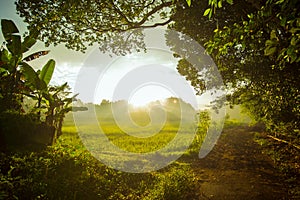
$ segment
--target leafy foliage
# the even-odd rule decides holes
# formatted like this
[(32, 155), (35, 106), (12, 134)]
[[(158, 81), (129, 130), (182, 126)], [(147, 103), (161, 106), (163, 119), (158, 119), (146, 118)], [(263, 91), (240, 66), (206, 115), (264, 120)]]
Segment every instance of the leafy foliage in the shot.
[[(97, 42), (100, 46), (100, 50), (106, 51), (113, 47), (114, 53), (124, 54), (124, 47), (128, 52), (132, 49), (143, 49), (144, 45), (142, 40), (143, 34), (135, 29), (142, 28), (148, 28), (167, 24), (172, 20), (168, 19), (169, 14), (166, 10), (173, 7), (176, 1), (171, 0), (167, 1), (160, 0), (156, 1), (149, 0), (135, 1), (107, 1), (103, 0), (99, 1), (69, 1), (65, 2), (55, 1), (37, 1), (17, 0), (16, 4), (19, 15), (25, 18), (25, 22), (29, 23), (29, 30), (38, 30), (40, 34), (39, 39), (45, 42), (46, 45), (62, 43), (65, 43), (68, 48), (85, 51), (87, 46)], [(156, 22), (153, 20), (156, 14), (162, 16), (165, 20), (162, 22)]]
[(298, 199), (300, 196), (300, 189), (299, 182), (300, 172), (299, 149), (294, 146), (295, 143), (292, 141), (288, 141), (283, 142), (279, 140), (275, 140), (266, 133), (256, 133), (256, 141), (262, 146), (264, 151), (271, 157), (277, 168), (285, 177), (285, 182), (288, 186), (288, 192), (293, 199)]
[(195, 184), (197, 180), (192, 172), (189, 171), (189, 167), (186, 165), (182, 164), (177, 167), (173, 167), (167, 172), (160, 174), (158, 174), (154, 185), (154, 189), (151, 192), (145, 199), (197, 199), (197, 195), (193, 192), (197, 191), (196, 184)]
[[(64, 3), (60, 4), (42, 0), (41, 4), (19, 0), (16, 5), (21, 16), (28, 22), (31, 29), (37, 28), (41, 33), (40, 39), (54, 43), (65, 43), (68, 47), (78, 50), (85, 50), (85, 43), (92, 44), (96, 42), (100, 42), (100, 49), (104, 51), (110, 50), (116, 53), (123, 54), (134, 47), (144, 48), (140, 40), (144, 38), (141, 32), (136, 32), (140, 37), (130, 37), (135, 35), (126, 33), (121, 37), (116, 38), (117, 33), (122, 35), (123, 31), (168, 24), (170, 28), (186, 34), (206, 47), (207, 52), (212, 56), (217, 65), (226, 87), (230, 92), (227, 99), (233, 104), (242, 104), (254, 117), (258, 121), (263, 121), (274, 136), (282, 138), (295, 144), (299, 145), (300, 116), (299, 73), (300, 21), (299, 14), (300, 9), (298, 0), (277, 0), (259, 1), (249, 0), (233, 2), (232, 0), (209, 0), (208, 5), (203, 1), (148, 1), (130, 2), (126, 1), (113, 3), (101, 3), (93, 6), (94, 0), (87, 3)], [(178, 65), (178, 71), (190, 81), (200, 95), (205, 90), (201, 75), (196, 72), (183, 56)], [(147, 24), (155, 13), (159, 14), (164, 21), (163, 23)], [(169, 41), (170, 48), (176, 48), (174, 41)], [(98, 9), (90, 13), (84, 12), (88, 10), (93, 11), (93, 8)], [(65, 9), (67, 4), (72, 10)], [(169, 12), (163, 9), (170, 7)], [(190, 45), (184, 49), (190, 49)], [(126, 46), (126, 42), (131, 44)]]
[(214, 55), (225, 81), (235, 91), (231, 96), (232, 103), (243, 103), (257, 119), (266, 122), (269, 128), (274, 131), (278, 127), (286, 127), (288, 132), (295, 136), (300, 127), (299, 121), (300, 113), (299, 105), (300, 101), (299, 90), (299, 63), (300, 59), (298, 50), (299, 48), (297, 40), (298, 34), (299, 11), (300, 7), (296, 5), (296, 1), (267, 1), (265, 5), (261, 5), (257, 10), (249, 14), (242, 20), (215, 30), (214, 38), (206, 43), (207, 50)]
[(103, 165), (91, 156), (83, 146), (75, 140), (71, 141), (65, 137), (60, 139), (57, 143), (43, 152), (29, 153), (24, 154), (16, 153), (10, 155), (0, 154), (0, 197), (6, 199), (24, 198), (61, 199), (71, 199), (69, 198), (81, 199), (174, 199), (174, 197), (196, 199), (197, 195), (196, 179), (188, 165), (179, 165), (175, 164), (164, 171), (158, 172), (140, 174), (126, 173), (114, 170)]
[[(73, 98), (68, 97), (70, 92), (65, 91), (69, 89), (67, 84), (57, 87), (51, 87), (48, 85), (52, 77), (55, 66), (55, 61), (51, 59), (44, 66), (41, 71), (36, 71), (26, 62), (47, 54), (49, 51), (43, 51), (32, 54), (23, 59), (23, 53), (27, 52), (36, 42), (36, 31), (32, 31), (22, 40), (19, 32), (13, 21), (5, 19), (1, 20), (2, 32), (6, 41), (2, 45), (0, 53), (0, 74), (1, 78), (0, 85), (0, 112), (2, 117), (1, 130), (1, 139), (8, 141), (10, 144), (14, 143), (18, 143), (17, 139), (27, 144), (32, 138), (32, 142), (36, 142), (34, 138), (39, 135), (43, 144), (52, 144), (56, 138), (61, 134), (61, 128), (64, 115), (71, 110), (70, 105)], [(36, 104), (26, 110), (25, 105), (27, 100), (32, 104)], [(18, 121), (22, 121), (21, 125), (25, 126), (23, 131), (22, 127), (14, 126)], [(48, 140), (43, 140), (43, 136), (47, 136)]]
[[(273, 153), (281, 157), (281, 161), (289, 168), (296, 164), (291, 164), (296, 156), (297, 158), (299, 154), (297, 150), (289, 151), (290, 146), (299, 146), (300, 143), (299, 138), (300, 105), (299, 86), (300, 79), (298, 35), (299, 7), (296, 1), (268, 1), (264, 2), (246, 1), (238, 1), (231, 5), (223, 3), (221, 8), (215, 10), (211, 8), (207, 8), (204, 2), (197, 1), (193, 2), (191, 7), (187, 8), (183, 8), (177, 7), (177, 11), (173, 19), (175, 23), (170, 25), (169, 27), (189, 35), (201, 44), (205, 46), (207, 51), (213, 58), (216, 63), (221, 74), (224, 82), (229, 92), (227, 99), (231, 105), (236, 104), (240, 104), (258, 121), (263, 122), (274, 137), (280, 140), (289, 141), (290, 145), (279, 145), (277, 143), (272, 147)], [(200, 79), (190, 70), (190, 66), (183, 56), (178, 65), (178, 71), (192, 82), (196, 82)], [(299, 168), (297, 165), (292, 171), (299, 175)], [(201, 88), (194, 84), (198, 90), (201, 91)], [(271, 144), (275, 141), (268, 140)], [(212, 3), (221, 1), (209, 1)], [(202, 16), (204, 12), (206, 16)]]
[[(268, 1), (264, 4), (259, 2), (250, 1), (242, 2), (236, 2), (232, 5), (228, 4), (223, 4), (209, 20), (202, 13), (208, 14), (211, 10), (208, 13), (205, 2), (196, 1), (188, 8), (178, 6), (175, 14), (173, 18), (174, 24), (170, 24), (169, 27), (188, 35), (206, 47), (207, 52), (211, 54), (218, 67), (219, 71), (226, 86), (230, 92), (227, 98), (231, 104), (242, 104), (253, 115), (256, 120), (265, 122), (270, 131), (277, 132), (280, 128), (282, 136), (287, 132), (293, 140), (297, 137), (299, 128), (300, 114), (299, 103), (300, 99), (299, 92), (299, 50), (297, 39), (298, 35), (299, 7), (296, 1)], [(178, 71), (190, 81), (198, 92), (202, 93), (201, 77), (190, 69), (191, 65), (183, 57), (178, 63)], [(209, 1), (209, 5), (215, 4), (213, 8), (217, 8), (220, 1)], [(169, 41), (169, 45), (174, 48), (176, 43)], [(285, 131), (281, 128), (286, 127)]]

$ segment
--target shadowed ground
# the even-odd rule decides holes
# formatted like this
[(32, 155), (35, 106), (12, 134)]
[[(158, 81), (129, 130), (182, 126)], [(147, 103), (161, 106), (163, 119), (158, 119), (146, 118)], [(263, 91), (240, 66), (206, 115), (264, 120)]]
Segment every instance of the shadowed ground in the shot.
[(254, 133), (247, 127), (237, 127), (225, 129), (213, 150), (203, 159), (194, 160), (192, 166), (199, 179), (199, 183), (200, 199), (214, 199), (221, 200), (225, 199), (250, 200), (262, 200), (287, 199), (287, 191), (282, 178), (277, 170), (274, 168), (272, 160), (266, 155), (262, 153), (262, 149), (260, 147), (253, 139)]

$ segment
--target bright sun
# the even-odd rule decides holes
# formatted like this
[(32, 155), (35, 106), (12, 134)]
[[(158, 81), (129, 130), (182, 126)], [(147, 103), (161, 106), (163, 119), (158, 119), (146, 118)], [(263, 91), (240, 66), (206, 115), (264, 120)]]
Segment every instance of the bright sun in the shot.
[(145, 86), (139, 87), (138, 89), (133, 92), (128, 101), (129, 103), (130, 104), (136, 107), (140, 107), (144, 106), (153, 101), (159, 100), (163, 100), (169, 97), (175, 96), (172, 93), (162, 86), (156, 85), (147, 85)]

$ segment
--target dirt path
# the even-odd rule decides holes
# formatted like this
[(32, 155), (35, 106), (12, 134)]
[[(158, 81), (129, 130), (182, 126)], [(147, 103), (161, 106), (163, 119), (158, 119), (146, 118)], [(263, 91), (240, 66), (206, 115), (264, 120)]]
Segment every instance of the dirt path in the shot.
[(274, 167), (272, 162), (269, 157), (262, 153), (260, 146), (252, 140), (254, 134), (248, 127), (236, 127), (224, 130), (214, 149), (209, 154), (209, 155), (202, 159), (195, 160), (192, 165), (195, 172), (199, 177), (200, 181), (200, 199), (214, 199), (221, 200), (225, 199), (244, 200), (263, 200), (288, 199), (285, 187), (278, 171)]

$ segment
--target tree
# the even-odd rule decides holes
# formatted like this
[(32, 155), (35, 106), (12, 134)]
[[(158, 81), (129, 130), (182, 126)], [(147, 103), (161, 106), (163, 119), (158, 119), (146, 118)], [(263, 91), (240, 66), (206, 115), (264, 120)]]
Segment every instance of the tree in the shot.
[[(67, 47), (77, 50), (85, 50), (86, 46), (99, 42), (100, 50), (123, 54), (134, 49), (143, 49), (143, 34), (139, 28), (148, 28), (168, 24), (170, 28), (186, 34), (205, 46), (217, 64), (225, 85), (230, 92), (228, 98), (232, 104), (244, 104), (257, 119), (266, 122), (271, 128), (288, 126), (288, 132), (295, 136), (299, 130), (300, 113), (299, 80), (299, 57), (300, 33), (299, 5), (297, 0), (275, 0), (261, 1), (247, 0), (234, 2), (230, 0), (204, 1), (177, 0), (169, 1), (91, 1), (71, 1), (67, 2), (41, 1), (29, 2), (25, 0), (17, 0), (16, 5), (19, 13), (29, 25), (29, 31), (36, 28), (41, 33), (39, 38), (49, 44), (65, 43)], [(179, 62), (178, 70), (195, 88), (200, 94), (206, 89), (202, 79), (186, 59), (184, 54)], [(168, 44), (171, 48), (176, 49), (175, 42), (169, 39)], [(154, 16), (161, 16), (162, 23), (155, 22)], [(178, 36), (177, 40), (183, 39)], [(120, 35), (124, 37), (115, 37)]]
[[(29, 30), (36, 29), (40, 32), (39, 39), (45, 42), (46, 45), (64, 43), (68, 48), (82, 51), (86, 50), (86, 46), (94, 43), (98, 43), (101, 50), (106, 51), (112, 46), (117, 45), (122, 48), (113, 48), (114, 53), (124, 53), (122, 44), (126, 43), (126, 50), (134, 48), (140, 49), (144, 47), (141, 39), (143, 36), (141, 32), (136, 30), (139, 28), (148, 28), (165, 25), (172, 20), (170, 16), (176, 2), (171, 0), (166, 1), (162, 0), (155, 1), (153, 0), (129, 1), (118, 0), (116, 1), (96, 0), (82, 1), (50, 1), (46, 0), (38, 1), (16, 0), (17, 10), (21, 17), (24, 17), (29, 26)], [(155, 22), (155, 16), (160, 16), (165, 21), (159, 22)], [(103, 46), (104, 42), (108, 46)], [(120, 35), (125, 36), (121, 39)]]
[[(23, 0), (16, 0), (16, 7), (19, 15), (23, 17), (28, 26), (29, 30), (36, 29), (40, 31), (39, 39), (47, 44), (45, 45), (64, 43), (68, 48), (76, 50), (85, 51), (88, 45), (92, 45), (97, 42), (101, 51), (113, 51), (113, 53), (122, 54), (133, 49), (140, 50), (144, 48), (142, 40), (143, 35), (140, 29), (167, 25), (172, 22), (178, 8), (184, 9), (192, 5), (190, 0), (142, 0), (136, 1), (120, 0), (112, 1), (100, 0), (76, 1), (74, 0), (65, 2), (50, 0), (33, 1)], [(211, 7), (208, 11), (214, 11), (216, 7), (222, 6), (223, 0), (217, 1), (208, 1)], [(232, 4), (232, 0), (226, 0), (226, 2)], [(207, 7), (206, 1), (202, 1)]]
[(230, 97), (233, 103), (243, 103), (257, 119), (262, 120), (274, 130), (280, 127), (285, 127), (290, 134), (296, 136), (300, 128), (300, 106), (299, 108), (300, 98), (299, 94), (300, 70), (299, 66), (300, 58), (299, 48), (300, 46), (300, 18), (299, 14), (300, 8), (296, 1), (292, 0), (287, 1), (271, 0), (263, 4), (257, 3), (253, 12), (248, 14), (243, 19), (219, 28), (214, 31), (215, 33), (212, 39), (206, 43), (207, 50), (213, 55), (218, 64), (227, 85), (231, 84), (235, 91)]
[[(243, 1), (236, 2), (232, 5), (225, 5), (214, 13), (208, 21), (207, 16), (200, 16), (206, 9), (201, 2), (193, 2), (191, 7), (186, 9), (177, 10), (176, 17), (173, 18), (175, 22), (171, 27), (178, 31), (189, 35), (200, 43), (204, 45), (217, 64), (226, 87), (230, 92), (227, 96), (227, 100), (232, 104), (240, 104), (248, 110), (257, 121), (261, 121), (267, 126), (271, 139), (276, 142), (280, 141), (282, 145), (275, 144), (276, 151), (276, 155), (286, 154), (284, 158), (284, 168), (299, 174), (298, 163), (298, 153), (300, 126), (300, 89), (299, 46), (300, 26), (299, 12), (300, 8), (296, 1), (270, 1), (265, 2)], [(189, 80), (197, 81), (199, 79), (193, 73), (189, 73), (190, 66), (183, 57), (179, 62), (178, 68), (179, 72)], [(170, 45), (175, 42), (169, 42)], [(295, 163), (293, 166), (289, 163)], [(248, 3), (249, 6), (244, 6)]]
[(102, 106), (110, 105), (111, 103), (109, 100), (105, 99), (103, 99), (100, 104)]
[[(181, 7), (177, 7), (176, 12), (173, 17), (174, 23), (168, 27), (186, 34), (205, 46), (207, 50), (213, 57), (218, 66), (224, 82), (227, 88), (231, 93), (228, 98), (232, 104), (242, 104), (250, 110), (257, 120), (263, 120), (272, 127), (285, 124), (290, 127), (288, 131), (299, 130), (299, 70), (298, 23), (299, 6), (296, 6), (296, 1), (269, 1), (264, 5), (263, 3), (251, 1), (244, 1), (236, 2), (232, 5), (226, 4), (219, 7), (209, 19), (201, 14), (207, 15), (206, 3), (198, 1), (192, 3), (191, 7), (187, 8)], [(178, 64), (178, 70), (186, 79), (191, 81), (192, 85), (201, 93), (205, 89), (205, 85), (201, 84), (201, 78), (195, 71), (194, 67), (185, 59), (188, 55), (181, 55), (182, 57)], [(176, 49), (176, 41), (168, 41), (171, 48)], [(187, 48), (181, 52), (190, 52), (190, 46), (180, 48)], [(168, 38), (174, 40), (181, 40), (181, 36), (174, 39), (174, 36)], [(216, 9), (209, 8), (210, 13)]]

